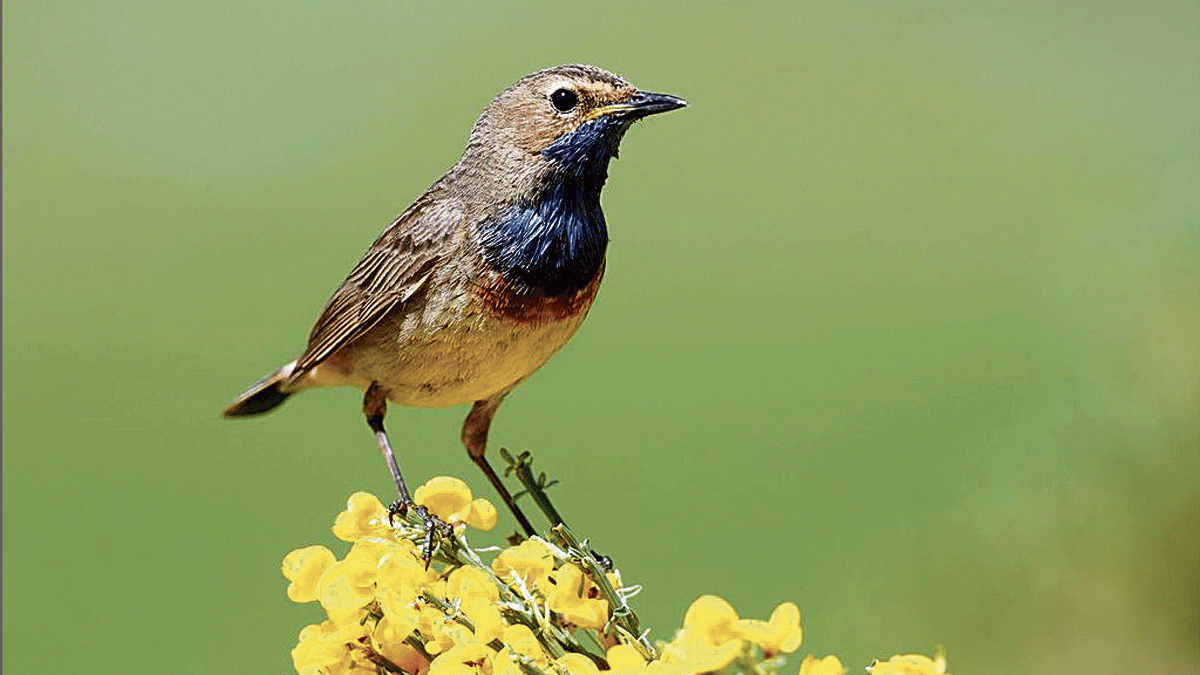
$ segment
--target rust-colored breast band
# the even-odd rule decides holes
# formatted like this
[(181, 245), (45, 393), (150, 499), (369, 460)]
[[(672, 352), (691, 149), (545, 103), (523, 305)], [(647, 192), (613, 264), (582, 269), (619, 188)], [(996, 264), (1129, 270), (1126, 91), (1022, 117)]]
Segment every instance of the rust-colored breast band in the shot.
[(541, 325), (569, 320), (587, 311), (595, 297), (605, 269), (603, 263), (586, 287), (578, 291), (557, 296), (548, 296), (540, 289), (532, 289), (505, 279), (503, 275), (488, 269), (482, 276), (482, 283), (476, 286), (474, 291), (491, 314), (519, 324)]

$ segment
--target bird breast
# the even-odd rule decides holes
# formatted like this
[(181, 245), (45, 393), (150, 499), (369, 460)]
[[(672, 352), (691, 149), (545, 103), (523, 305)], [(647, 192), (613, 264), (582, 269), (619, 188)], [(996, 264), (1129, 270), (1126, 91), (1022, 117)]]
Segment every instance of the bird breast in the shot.
[(308, 384), (365, 386), (379, 381), (393, 403), (422, 407), (444, 407), (482, 400), (516, 385), (546, 363), (573, 335), (584, 320), (598, 289), (603, 272), (603, 263), (587, 286), (568, 295), (552, 296), (515, 287), (496, 272), (448, 268), (441, 269), (428, 290), (383, 318), (378, 324), (331, 356), (314, 371)]

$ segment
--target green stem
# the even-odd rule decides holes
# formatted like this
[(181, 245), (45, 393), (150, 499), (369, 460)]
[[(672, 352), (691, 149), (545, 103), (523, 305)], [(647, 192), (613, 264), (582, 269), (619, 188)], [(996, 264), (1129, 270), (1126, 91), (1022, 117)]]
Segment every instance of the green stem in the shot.
[(525, 451), (515, 458), (505, 449), (501, 449), (502, 455), (509, 464), (519, 481), (534, 500), (537, 505), (551, 523), (555, 525), (561, 525), (565, 523), (562, 517), (552, 504), (542, 485), (533, 475), (532, 468), (531, 455)]
[(609, 581), (607, 575), (595, 558), (563, 523), (553, 527), (552, 532), (562, 545), (569, 550), (593, 580), (603, 598), (607, 600), (612, 608), (612, 621), (632, 639), (634, 644), (649, 661), (657, 658), (655, 649), (640, 633), (640, 627), (638, 617), (621, 595), (617, 593)]

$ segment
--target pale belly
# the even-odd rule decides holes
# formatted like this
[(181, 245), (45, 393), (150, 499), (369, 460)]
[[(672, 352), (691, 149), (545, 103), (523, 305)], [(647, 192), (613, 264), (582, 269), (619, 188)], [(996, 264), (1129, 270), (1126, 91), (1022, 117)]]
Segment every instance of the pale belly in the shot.
[(548, 361), (573, 335), (585, 317), (588, 307), (564, 320), (534, 323), (513, 321), (490, 313), (480, 299), (463, 287), (451, 292), (439, 293), (388, 315), (366, 333), (337, 351), (312, 371), (303, 386), (330, 386), (349, 385), (364, 388), (378, 381), (393, 403), (420, 407), (442, 407), (478, 401), (516, 385)]

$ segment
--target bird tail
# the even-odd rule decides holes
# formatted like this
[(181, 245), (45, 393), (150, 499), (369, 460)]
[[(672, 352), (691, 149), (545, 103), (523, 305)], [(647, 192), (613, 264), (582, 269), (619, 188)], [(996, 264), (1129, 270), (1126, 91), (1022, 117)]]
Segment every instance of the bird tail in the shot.
[(293, 361), (286, 364), (274, 373), (249, 388), (226, 407), (223, 413), (225, 417), (238, 417), (253, 416), (269, 412), (284, 402), (294, 392), (285, 390), (284, 386), (289, 379), (297, 362)]

